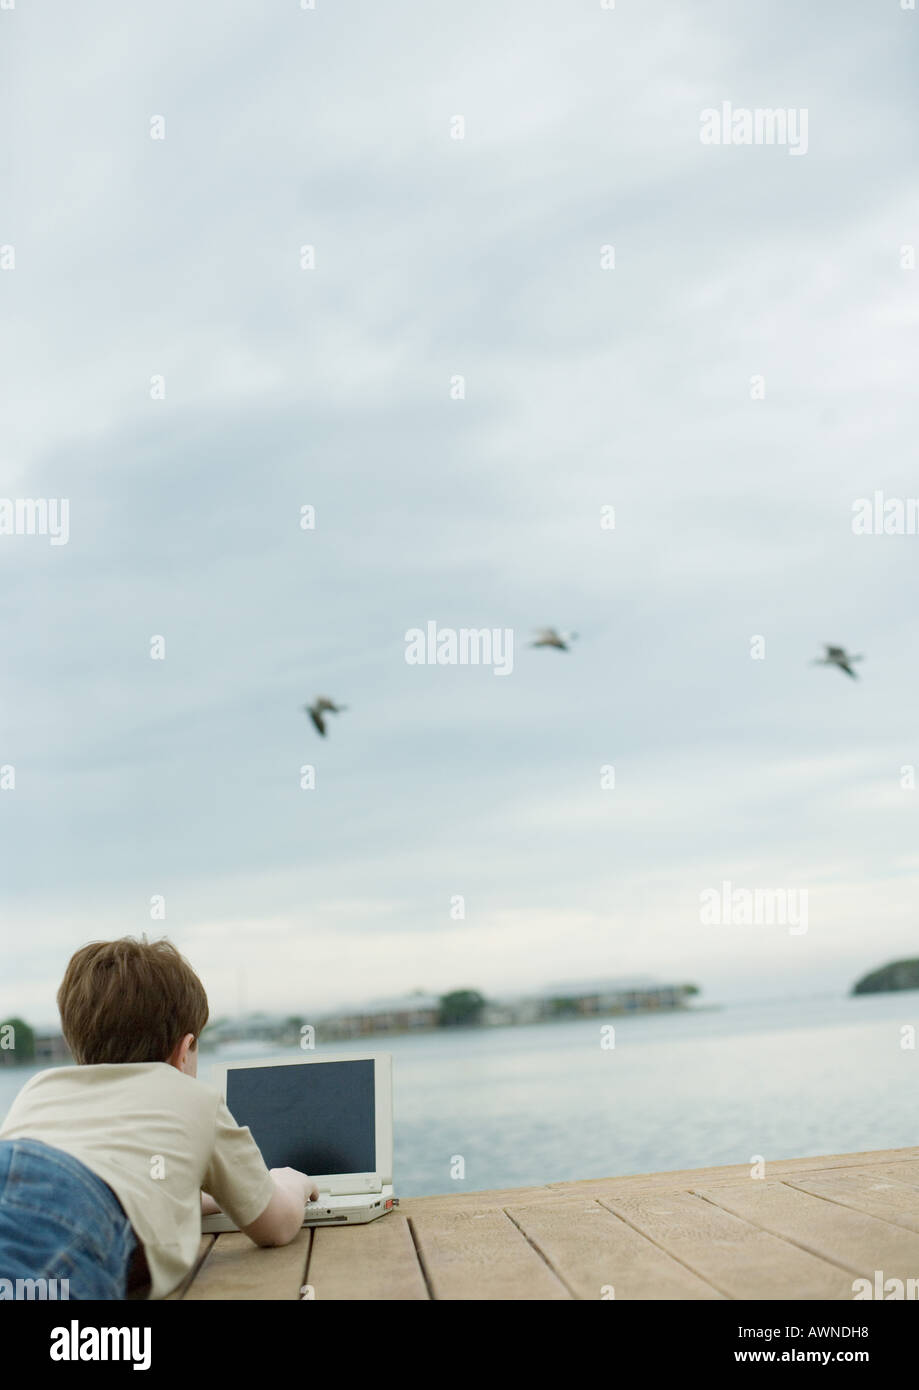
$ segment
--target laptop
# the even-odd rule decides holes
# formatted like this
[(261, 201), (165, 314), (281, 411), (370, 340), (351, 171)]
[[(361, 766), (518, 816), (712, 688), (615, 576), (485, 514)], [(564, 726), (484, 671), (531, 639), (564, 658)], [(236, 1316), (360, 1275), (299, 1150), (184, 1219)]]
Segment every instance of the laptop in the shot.
[[(276, 1059), (220, 1064), (211, 1069), (211, 1082), (220, 1090), (233, 1117), (240, 1126), (248, 1126), (269, 1168), (290, 1167), (309, 1174), (319, 1188), (319, 1199), (306, 1205), (303, 1226), (367, 1223), (398, 1205), (392, 1186), (392, 1104), (391, 1055), (377, 1053)], [(224, 1213), (201, 1217), (203, 1233), (234, 1231), (239, 1227)]]

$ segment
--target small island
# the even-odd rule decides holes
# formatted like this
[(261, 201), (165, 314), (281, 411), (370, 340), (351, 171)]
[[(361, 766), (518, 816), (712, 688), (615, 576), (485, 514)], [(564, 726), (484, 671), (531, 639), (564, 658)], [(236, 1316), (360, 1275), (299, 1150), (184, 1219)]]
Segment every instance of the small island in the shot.
[(919, 957), (893, 962), (862, 977), (852, 988), (853, 995), (904, 990), (919, 990)]

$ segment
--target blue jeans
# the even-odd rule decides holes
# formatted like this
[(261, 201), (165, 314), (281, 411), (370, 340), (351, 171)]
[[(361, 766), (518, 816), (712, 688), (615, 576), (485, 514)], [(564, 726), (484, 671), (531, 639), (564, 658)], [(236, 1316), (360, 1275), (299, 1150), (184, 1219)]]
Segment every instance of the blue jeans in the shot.
[[(98, 1176), (69, 1154), (29, 1138), (0, 1140), (0, 1280), (14, 1281), (12, 1294), (4, 1285), (7, 1297), (55, 1297), (82, 1300), (125, 1299), (129, 1264), (137, 1243), (136, 1235), (115, 1193)], [(18, 1287), (15, 1280), (40, 1280), (58, 1284)]]

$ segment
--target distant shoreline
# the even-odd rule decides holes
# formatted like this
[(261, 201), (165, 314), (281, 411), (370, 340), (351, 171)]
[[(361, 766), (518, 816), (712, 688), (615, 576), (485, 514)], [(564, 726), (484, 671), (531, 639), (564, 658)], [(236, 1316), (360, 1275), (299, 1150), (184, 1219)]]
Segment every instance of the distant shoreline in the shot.
[[(682, 1016), (721, 1011), (726, 1004), (709, 1004), (598, 1011), (594, 1013), (573, 1014), (491, 1023), (476, 1022), (397, 1028), (388, 1028), (343, 1034), (324, 1035), (321, 1026), (317, 1026), (316, 1040), (324, 1045), (357, 1041), (364, 1039), (480, 1032), (484, 1033), (514, 1029), (592, 1022), (606, 1024), (614, 1020), (678, 1015)], [(283, 1044), (280, 1039), (265, 1035), (254, 1034), (250, 1037), (228, 1038), (210, 1041), (203, 1035), (199, 1045), (202, 1052), (216, 1052), (221, 1046), (260, 1042)]]

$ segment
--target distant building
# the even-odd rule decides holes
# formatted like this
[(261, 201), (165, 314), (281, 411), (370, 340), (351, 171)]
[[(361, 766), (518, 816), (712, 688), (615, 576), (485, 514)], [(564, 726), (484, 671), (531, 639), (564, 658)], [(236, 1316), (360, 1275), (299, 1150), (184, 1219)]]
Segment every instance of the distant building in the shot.
[(522, 1025), (539, 1022), (543, 1015), (544, 1001), (540, 998), (520, 996), (507, 996), (489, 1000), (482, 1012), (480, 1022), (486, 1026)]
[(516, 1004), (512, 1001), (489, 1000), (484, 1006), (479, 1018), (479, 1023), (483, 1026), (493, 1027), (511, 1025), (518, 1022)]
[(36, 1033), (34, 1059), (36, 1063), (46, 1062), (50, 1064), (73, 1064), (73, 1057), (62, 1035), (58, 1033)]
[(319, 1020), (318, 1033), (323, 1039), (348, 1038), (380, 1033), (406, 1032), (438, 1027), (440, 1014), (440, 997), (417, 991), (411, 994), (374, 1000), (357, 1007), (346, 1008)]
[[(441, 1022), (441, 997), (417, 989), (411, 993), (345, 1006), (313, 1020), (254, 1012), (242, 1018), (218, 1020), (208, 1025), (201, 1043), (206, 1048), (217, 1045), (242, 1048), (262, 1041), (284, 1047), (296, 1045), (300, 1040), (302, 1023), (315, 1021), (316, 1035), (320, 1042), (438, 1029)], [(479, 1026), (494, 1027), (531, 1024), (569, 1018), (613, 1015), (684, 1008), (697, 987), (686, 984), (664, 984), (647, 977), (595, 981), (563, 982), (545, 988), (540, 994), (487, 999), (478, 1020)]]
[(677, 1009), (685, 1006), (696, 990), (691, 984), (661, 984), (646, 976), (602, 981), (566, 982), (547, 987), (542, 998), (543, 1017), (588, 1016)]
[(14, 1049), (0, 1049), (0, 1066), (30, 1065), (47, 1066), (72, 1064), (73, 1059), (62, 1034), (48, 1031), (34, 1031), (32, 1045), (25, 1054), (21, 1050), (18, 1054)]
[(235, 1044), (272, 1043), (279, 1047), (298, 1044), (300, 1020), (290, 1017), (262, 1012), (254, 1012), (240, 1017), (218, 1019), (206, 1025), (201, 1038), (201, 1047), (207, 1051), (219, 1045), (224, 1048)]
[(697, 992), (696, 987), (682, 984), (664, 984), (645, 976), (603, 980), (564, 982), (546, 986), (539, 994), (514, 996), (488, 1000), (480, 1021), (486, 1026), (522, 1025), (567, 1018), (685, 1008), (690, 997)]

